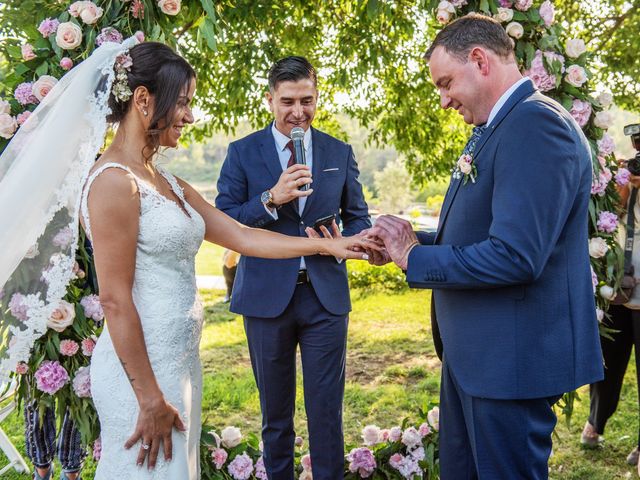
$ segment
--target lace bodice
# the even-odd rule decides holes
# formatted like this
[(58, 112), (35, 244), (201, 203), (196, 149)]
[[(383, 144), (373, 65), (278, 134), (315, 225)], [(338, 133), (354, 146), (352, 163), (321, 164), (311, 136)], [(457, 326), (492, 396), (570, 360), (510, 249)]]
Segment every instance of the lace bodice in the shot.
[[(197, 441), (192, 436), (199, 436), (201, 381), (198, 351), (202, 321), (202, 309), (198, 298), (195, 277), (195, 256), (203, 240), (205, 227), (202, 217), (186, 202), (182, 188), (171, 174), (158, 167), (160, 174), (166, 179), (181, 205), (159, 193), (152, 185), (136, 177), (128, 167), (116, 163), (107, 163), (98, 168), (88, 179), (82, 196), (81, 209), (88, 237), (92, 238), (87, 202), (91, 184), (107, 168), (119, 168), (128, 172), (136, 182), (140, 197), (140, 215), (132, 295), (143, 329), (148, 354), (156, 377), (167, 400), (178, 409), (189, 428), (187, 444), (195, 443), (195, 453), (191, 447), (180, 462), (175, 456), (171, 464), (160, 462), (157, 466), (153, 477), (142, 476), (135, 464), (136, 448), (126, 451), (121, 447), (136, 426), (138, 403), (114, 349), (109, 333), (109, 321), (97, 343), (92, 362), (92, 388), (103, 431), (103, 455), (96, 478), (102, 478), (99, 472), (108, 472), (108, 478), (156, 479), (195, 478), (190, 474), (175, 470), (184, 462), (191, 473), (194, 460), (190, 457), (197, 454)], [(177, 447), (185, 442), (180, 433), (175, 433)]]

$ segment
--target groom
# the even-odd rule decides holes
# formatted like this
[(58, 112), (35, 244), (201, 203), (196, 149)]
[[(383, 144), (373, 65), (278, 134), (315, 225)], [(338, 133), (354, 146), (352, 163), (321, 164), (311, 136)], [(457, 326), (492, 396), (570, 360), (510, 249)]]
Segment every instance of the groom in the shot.
[[(294, 416), (296, 388), (296, 350), (299, 344), (304, 378), (304, 393), (314, 480), (335, 480), (343, 477), (344, 453), (342, 426), (342, 405), (345, 377), (346, 339), (350, 301), (345, 264), (332, 257), (316, 256), (295, 259), (271, 260), (243, 256), (238, 264), (230, 311), (243, 314), (253, 370), (259, 391), (263, 420), (264, 463), (269, 480), (294, 480)], [(353, 235), (370, 226), (368, 210), (358, 178), (358, 169), (350, 146), (311, 127), (317, 103), (316, 72), (305, 58), (287, 57), (276, 62), (268, 72), (269, 90), (266, 96), (275, 120), (264, 129), (231, 144), (218, 181), (217, 207), (245, 225), (262, 228), (290, 235), (318, 236), (311, 228), (317, 220), (335, 213), (337, 222), (342, 222), (344, 235)], [(308, 168), (295, 164), (290, 136), (293, 127), (301, 127), (305, 132), (303, 141)], [(334, 222), (332, 231), (319, 229), (326, 235), (341, 235)], [(312, 190), (300, 191), (299, 186), (310, 181), (312, 171)]]
[(521, 78), (511, 41), (498, 21), (472, 13), (448, 25), (436, 37), (427, 54), (432, 80), (440, 93), (442, 108), (455, 108), (467, 124), (476, 125), (451, 181), (443, 206), (438, 231), (434, 234), (414, 234), (409, 223), (389, 215), (379, 218), (370, 233), (383, 240), (389, 255), (375, 255), (374, 262), (382, 263), (390, 259), (406, 271), (407, 280), (411, 287), (433, 289), (435, 312), (443, 346), (440, 417), (441, 480), (547, 478), (552, 432), (557, 421), (551, 407), (563, 393), (601, 379), (603, 375), (588, 251), (588, 210), (592, 173), (591, 155), (588, 142), (571, 116), (559, 104), (539, 93), (528, 78)]

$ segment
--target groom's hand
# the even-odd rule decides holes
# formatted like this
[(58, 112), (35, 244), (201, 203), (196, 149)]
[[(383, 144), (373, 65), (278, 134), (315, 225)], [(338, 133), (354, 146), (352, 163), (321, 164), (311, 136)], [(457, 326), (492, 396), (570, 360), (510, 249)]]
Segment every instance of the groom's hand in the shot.
[(283, 205), (297, 198), (309, 196), (314, 191), (311, 189), (304, 191), (299, 190), (300, 186), (312, 183), (311, 174), (309, 166), (300, 164), (295, 164), (283, 171), (276, 185), (270, 189), (273, 197), (273, 203), (279, 206)]
[(415, 246), (420, 244), (410, 222), (390, 215), (382, 215), (377, 219), (375, 224), (370, 230), (368, 236), (373, 238), (377, 237), (383, 241), (387, 253), (391, 260), (403, 270), (407, 270), (408, 257), (411, 249)]
[(368, 260), (371, 265), (381, 266), (386, 264), (392, 262), (392, 260), (389, 254), (384, 246), (384, 242), (380, 239), (376, 237), (371, 234), (371, 228), (360, 231), (359, 235), (364, 236), (380, 247), (380, 248), (376, 250), (370, 249), (366, 249), (365, 252), (369, 256)]

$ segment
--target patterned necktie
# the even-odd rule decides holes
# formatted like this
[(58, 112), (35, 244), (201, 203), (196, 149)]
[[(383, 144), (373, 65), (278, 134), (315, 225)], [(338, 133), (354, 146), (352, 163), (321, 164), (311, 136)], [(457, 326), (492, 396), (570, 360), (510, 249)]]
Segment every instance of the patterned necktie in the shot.
[(289, 159), (287, 165), (287, 169), (296, 163), (295, 158), (293, 142), (291, 139), (286, 145), (286, 147), (291, 153), (291, 155)]
[(485, 125), (477, 126), (473, 128), (472, 134), (464, 148), (463, 155), (465, 154), (472, 155), (475, 149), (476, 145), (478, 141), (481, 137), (484, 131), (487, 127), (485, 123)]

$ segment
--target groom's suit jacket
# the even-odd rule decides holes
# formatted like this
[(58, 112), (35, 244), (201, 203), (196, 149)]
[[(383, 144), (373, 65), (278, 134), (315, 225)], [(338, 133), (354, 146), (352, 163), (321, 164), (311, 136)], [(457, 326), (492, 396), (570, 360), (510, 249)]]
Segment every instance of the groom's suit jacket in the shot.
[(444, 356), (459, 385), (468, 395), (498, 399), (521, 399), (553, 396), (601, 379), (603, 371), (588, 250), (588, 211), (592, 177), (591, 153), (587, 140), (573, 119), (559, 104), (536, 91), (530, 81), (519, 86), (503, 106), (476, 145), (474, 156), (477, 173), (476, 183), (453, 179), (444, 201), (437, 233), (419, 235), (422, 246), (415, 247), (409, 255), (407, 279), (412, 287), (433, 289), (437, 322), (444, 347)]
[[(261, 193), (274, 186), (282, 173), (274, 138), (270, 126), (230, 144), (219, 178), (216, 207), (247, 226), (262, 228), (288, 235), (306, 237), (305, 228), (313, 225), (315, 220), (336, 213), (338, 223), (342, 220), (343, 236), (349, 236), (371, 226), (368, 211), (358, 179), (359, 172), (351, 146), (312, 128), (313, 166), (313, 192), (307, 199), (301, 216), (292, 202), (278, 209), (278, 221), (269, 215), (260, 200)], [(299, 258), (276, 260), (242, 256), (238, 265), (230, 308), (233, 312), (253, 317), (273, 318), (278, 316), (285, 310), (294, 293), (300, 262)], [(340, 263), (334, 257), (317, 255), (305, 257), (306, 268), (315, 293), (325, 309), (335, 315), (346, 315), (351, 309), (345, 261)]]

